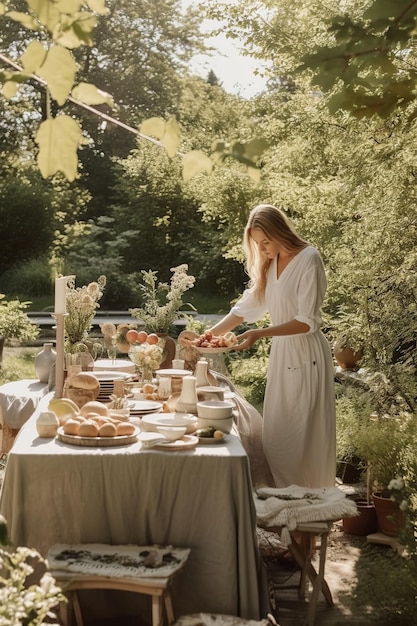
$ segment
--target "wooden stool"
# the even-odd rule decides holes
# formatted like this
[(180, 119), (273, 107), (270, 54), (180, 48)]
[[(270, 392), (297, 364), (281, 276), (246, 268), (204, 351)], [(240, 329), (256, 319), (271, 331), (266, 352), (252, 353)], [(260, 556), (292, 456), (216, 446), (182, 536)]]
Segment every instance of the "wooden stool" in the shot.
[[(307, 626), (314, 626), (315, 618), (315, 612), (320, 591), (322, 592), (328, 606), (333, 606), (333, 598), (329, 587), (325, 579), (325, 568), (328, 538), (333, 522), (320, 522), (302, 523), (298, 524), (295, 530), (291, 532), (292, 543), (287, 547), (290, 553), (301, 570), (301, 574), (298, 589), (298, 595), (301, 600), (306, 598), (307, 579), (311, 580), (312, 588), (312, 592), (309, 599), (306, 617), (304, 624)], [(319, 555), (319, 566), (317, 572), (312, 563), (312, 558), (314, 551), (312, 548), (313, 540), (318, 537), (321, 537)], [(264, 527), (266, 530), (280, 534), (282, 529), (281, 527)]]
[[(164, 608), (167, 626), (171, 626), (175, 621), (171, 593), (171, 586), (174, 578), (182, 569), (187, 561), (190, 549), (176, 549), (171, 547), (151, 546), (142, 547), (134, 545), (108, 546), (104, 544), (80, 544), (78, 545), (61, 545), (53, 548), (48, 552), (49, 571), (68, 597), (69, 603), (61, 606), (61, 617), (65, 625), (71, 624), (73, 612), (77, 626), (84, 626), (79, 599), (77, 592), (81, 590), (102, 589), (132, 592), (152, 596), (152, 626), (162, 626), (164, 622)], [(138, 567), (138, 574), (128, 576), (97, 574), (92, 572), (76, 571), (77, 567), (82, 570), (74, 561), (76, 554), (93, 556), (96, 564), (103, 558), (104, 568), (107, 566), (109, 554), (112, 555), (112, 564), (121, 570), (128, 562), (129, 572), (134, 566), (132, 560), (129, 564), (128, 559), (137, 559), (139, 554), (148, 553), (152, 550), (156, 552), (171, 552), (179, 557), (175, 562), (161, 568), (161, 576), (158, 575), (159, 566)], [(70, 564), (72, 571), (65, 570), (65, 565)], [(149, 571), (149, 575), (144, 574), (144, 569)]]

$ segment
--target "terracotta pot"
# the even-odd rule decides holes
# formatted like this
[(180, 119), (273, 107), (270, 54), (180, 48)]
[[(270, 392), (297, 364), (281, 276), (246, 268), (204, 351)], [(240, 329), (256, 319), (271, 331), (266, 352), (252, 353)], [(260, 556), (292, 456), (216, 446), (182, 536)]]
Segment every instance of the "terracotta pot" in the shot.
[(399, 507), (398, 503), (391, 500), (389, 496), (387, 497), (380, 492), (373, 493), (373, 501), (375, 506), (379, 530), (387, 536), (398, 537), (400, 530), (405, 526), (405, 516)]
[(344, 518), (342, 522), (343, 528), (345, 533), (357, 536), (365, 536), (377, 532), (378, 528), (376, 512), (375, 507), (373, 503), (369, 503), (364, 499), (355, 499), (360, 516), (349, 518)]
[(355, 351), (351, 348), (349, 346), (345, 346), (342, 341), (336, 341), (333, 347), (334, 356), (338, 364), (342, 369), (355, 370), (359, 368), (358, 362), (362, 359), (363, 355), (363, 350), (361, 349)]

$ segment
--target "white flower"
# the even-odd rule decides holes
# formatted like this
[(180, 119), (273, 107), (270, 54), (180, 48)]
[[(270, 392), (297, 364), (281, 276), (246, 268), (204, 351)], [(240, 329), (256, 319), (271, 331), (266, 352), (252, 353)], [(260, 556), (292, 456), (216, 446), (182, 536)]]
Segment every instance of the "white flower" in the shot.
[(143, 283), (140, 287), (143, 300), (143, 304), (142, 308), (135, 308), (129, 310), (132, 315), (145, 323), (146, 328), (150, 332), (167, 332), (174, 321), (182, 315), (180, 309), (184, 305), (183, 298), (184, 293), (194, 285), (195, 281), (195, 277), (187, 275), (188, 265), (184, 264), (171, 268), (172, 275), (170, 283), (157, 283), (157, 272), (150, 270), (148, 271), (142, 270)]
[(401, 477), (397, 477), (397, 478), (391, 480), (388, 486), (389, 491), (390, 490), (394, 490), (401, 491), (404, 487), (404, 482), (402, 478)]

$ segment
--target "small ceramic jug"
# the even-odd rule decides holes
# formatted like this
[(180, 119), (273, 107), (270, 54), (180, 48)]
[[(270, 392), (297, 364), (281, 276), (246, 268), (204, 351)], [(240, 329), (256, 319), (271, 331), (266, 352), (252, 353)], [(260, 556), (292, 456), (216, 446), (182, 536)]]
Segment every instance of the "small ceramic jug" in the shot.
[(196, 364), (195, 370), (196, 384), (197, 389), (200, 387), (206, 387), (211, 385), (208, 375), (208, 362), (205, 360), (199, 360)]
[(44, 411), (39, 414), (37, 419), (36, 424), (37, 431), (39, 436), (43, 438), (52, 438), (56, 436), (59, 423), (57, 415), (52, 411)]
[(182, 390), (175, 407), (176, 412), (197, 414), (197, 403), (196, 380), (195, 376), (188, 375), (182, 378)]

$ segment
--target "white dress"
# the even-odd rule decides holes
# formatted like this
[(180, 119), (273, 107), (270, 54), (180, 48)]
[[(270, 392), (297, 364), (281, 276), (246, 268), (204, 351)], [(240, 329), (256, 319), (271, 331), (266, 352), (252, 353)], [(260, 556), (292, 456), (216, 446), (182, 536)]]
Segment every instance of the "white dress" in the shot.
[(249, 288), (230, 311), (251, 324), (268, 312), (274, 326), (296, 319), (309, 325), (310, 329), (307, 333), (272, 338), (263, 413), (263, 446), (276, 486), (280, 488), (295, 485), (313, 488), (334, 486), (336, 466), (336, 434), (334, 369), (330, 347), (325, 337), (320, 330), (321, 321), (321, 307), (327, 285), (324, 268), (319, 252), (311, 245), (296, 254), (277, 279), (277, 265), (275, 259), (270, 263), (264, 302), (259, 302)]

